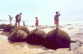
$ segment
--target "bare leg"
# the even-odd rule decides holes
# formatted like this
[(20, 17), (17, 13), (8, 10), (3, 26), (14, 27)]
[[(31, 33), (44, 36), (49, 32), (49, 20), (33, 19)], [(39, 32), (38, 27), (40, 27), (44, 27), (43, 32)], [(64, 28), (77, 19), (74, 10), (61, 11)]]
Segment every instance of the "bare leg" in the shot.
[(18, 27), (20, 27), (20, 22), (18, 22)]
[(10, 20), (10, 26), (12, 24)]
[(59, 22), (57, 22), (56, 27), (56, 33), (58, 33), (59, 29)]
[(15, 25), (16, 29), (17, 28), (17, 24), (18, 22), (16, 20)]
[(58, 28), (58, 25), (56, 23), (56, 28)]

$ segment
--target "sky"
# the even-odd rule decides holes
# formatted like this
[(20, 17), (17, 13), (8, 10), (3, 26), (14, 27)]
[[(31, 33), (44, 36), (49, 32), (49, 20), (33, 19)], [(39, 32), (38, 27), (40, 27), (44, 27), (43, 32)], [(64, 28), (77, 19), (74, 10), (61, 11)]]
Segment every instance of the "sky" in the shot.
[(0, 23), (9, 23), (8, 18), (9, 20), (8, 15), (11, 15), (13, 18), (13, 24), (15, 19), (16, 14), (20, 13), (21, 11), (22, 13), (22, 21), (25, 21), (26, 25), (34, 25), (36, 15), (37, 17), (38, 15), (40, 25), (53, 25), (54, 21), (53, 23), (54, 19), (53, 21), (56, 10), (57, 11), (61, 12), (60, 13), (60, 24), (68, 24), (79, 23), (83, 23), (82, 20), (83, 22), (83, 5), (82, 7), (83, 3), (83, 0), (0, 0)]

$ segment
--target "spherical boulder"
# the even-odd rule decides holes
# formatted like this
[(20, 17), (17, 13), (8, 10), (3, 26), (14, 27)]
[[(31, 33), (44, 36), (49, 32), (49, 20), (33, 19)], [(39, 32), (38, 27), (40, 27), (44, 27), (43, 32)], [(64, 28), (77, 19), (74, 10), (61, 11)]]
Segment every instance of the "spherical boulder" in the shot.
[(28, 33), (30, 32), (28, 28), (29, 27), (24, 26), (20, 26), (14, 29), (18, 30), (19, 30), (19, 29), (24, 31)]
[(11, 43), (18, 42), (24, 42), (25, 41), (27, 36), (28, 36), (28, 33), (20, 29), (16, 30), (15, 30), (12, 32), (11, 33), (8, 37), (9, 42), (13, 42)]
[(45, 34), (45, 32), (38, 29), (36, 29), (32, 31), (31, 32), (27, 38), (26, 40), (27, 42), (28, 43), (32, 45), (42, 45), (44, 43), (45, 39), (44, 40)]
[(63, 30), (57, 29), (59, 30), (55, 29), (55, 30), (48, 32), (48, 33), (45, 39), (45, 44), (43, 45), (47, 48), (51, 49), (55, 49), (55, 50), (59, 48), (70, 48), (70, 41), (71, 43), (69, 35), (65, 32)]

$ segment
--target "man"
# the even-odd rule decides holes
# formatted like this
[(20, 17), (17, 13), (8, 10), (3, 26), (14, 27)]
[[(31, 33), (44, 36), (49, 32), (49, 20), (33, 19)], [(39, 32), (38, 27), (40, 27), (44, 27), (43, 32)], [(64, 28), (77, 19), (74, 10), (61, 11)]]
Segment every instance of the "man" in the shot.
[(60, 15), (58, 11), (56, 11), (56, 15), (54, 17), (54, 24), (56, 24), (56, 30), (59, 26), (59, 17)]
[(14, 18), (10, 15), (8, 15), (9, 17), (10, 24), (12, 24), (12, 19)]
[(36, 29), (38, 27), (39, 23), (38, 17), (35, 17), (35, 23)]
[(16, 21), (15, 26), (20, 26), (21, 17), (22, 13), (18, 14), (15, 16)]

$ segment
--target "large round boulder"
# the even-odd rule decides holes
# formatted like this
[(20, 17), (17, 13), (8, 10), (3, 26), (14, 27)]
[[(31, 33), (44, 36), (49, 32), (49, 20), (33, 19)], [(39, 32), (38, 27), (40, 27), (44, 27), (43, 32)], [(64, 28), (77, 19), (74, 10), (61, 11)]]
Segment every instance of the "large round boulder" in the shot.
[(32, 45), (42, 45), (44, 43), (45, 39), (44, 40), (45, 34), (45, 32), (38, 29), (36, 29), (32, 31), (31, 32), (27, 38), (26, 40), (27, 42), (28, 43)]
[(44, 46), (47, 48), (51, 49), (55, 49), (55, 50), (59, 48), (70, 48), (70, 41), (71, 43), (69, 35), (65, 32), (59, 29), (58, 30), (54, 29), (56, 30), (53, 30), (49, 32), (48, 33), (46, 37)]
[(27, 36), (28, 36), (29, 32), (28, 34), (26, 31), (19, 29), (17, 30), (15, 30), (12, 32), (11, 33), (8, 37), (8, 40), (11, 42), (24, 42), (25, 41)]
[(15, 28), (17, 30), (22, 30), (28, 33), (30, 32), (28, 28), (29, 27), (24, 26), (20, 26)]

